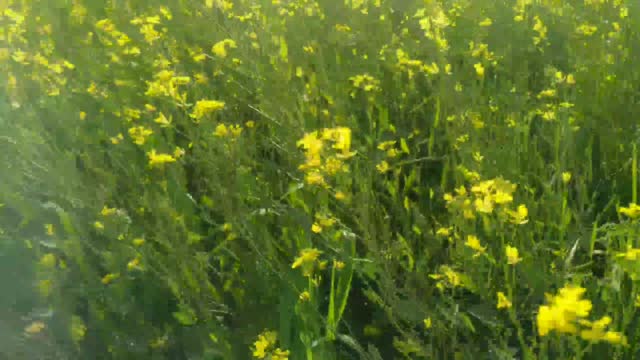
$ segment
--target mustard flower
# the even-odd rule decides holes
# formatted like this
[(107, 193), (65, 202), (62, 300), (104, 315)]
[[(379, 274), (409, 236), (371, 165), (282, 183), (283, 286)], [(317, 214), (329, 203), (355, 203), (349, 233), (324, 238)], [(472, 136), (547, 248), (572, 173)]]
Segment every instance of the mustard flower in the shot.
[(316, 261), (322, 252), (315, 248), (307, 248), (300, 251), (299, 256), (297, 257), (292, 265), (292, 269), (307, 265), (312, 264)]
[(577, 334), (578, 330), (578, 324), (577, 320), (582, 319), (588, 316), (592, 308), (592, 303), (588, 300), (582, 299), (582, 295), (585, 293), (586, 289), (581, 287), (569, 285), (562, 288), (557, 295), (549, 296), (549, 304), (540, 306), (537, 317), (538, 332), (540, 336), (545, 336), (550, 332), (555, 330), (561, 333)]
[(149, 158), (149, 165), (152, 167), (164, 165), (164, 164), (173, 162), (177, 161), (175, 157), (169, 154), (159, 153), (157, 153), (155, 149), (154, 149), (147, 153), (147, 154)]
[(512, 305), (511, 301), (509, 300), (503, 292), (498, 292), (497, 294), (498, 300), (497, 305), (497, 309), (507, 309), (511, 307)]
[(229, 133), (228, 129), (225, 124), (221, 123), (217, 125), (214, 132), (214, 135), (218, 137), (226, 137)]
[(618, 212), (632, 219), (636, 219), (636, 218), (640, 217), (640, 206), (635, 203), (630, 203), (628, 207), (619, 207)]
[(481, 246), (480, 240), (474, 235), (469, 235), (467, 236), (467, 240), (465, 243), (466, 246), (476, 251), (476, 254), (473, 256), (476, 257), (481, 255), (486, 251), (486, 247)]
[(198, 121), (199, 121), (205, 116), (211, 113), (224, 109), (225, 103), (221, 101), (213, 100), (198, 100), (195, 105), (193, 111), (189, 116)]
[(221, 41), (220, 41), (213, 45), (212, 49), (211, 50), (215, 55), (221, 58), (223, 58), (227, 57), (227, 49), (230, 48), (232, 49), (237, 47), (236, 42), (230, 39), (225, 39)]
[(507, 259), (507, 263), (510, 265), (514, 265), (516, 264), (522, 260), (519, 256), (519, 252), (517, 248), (509, 245), (508, 244), (505, 248), (505, 252)]

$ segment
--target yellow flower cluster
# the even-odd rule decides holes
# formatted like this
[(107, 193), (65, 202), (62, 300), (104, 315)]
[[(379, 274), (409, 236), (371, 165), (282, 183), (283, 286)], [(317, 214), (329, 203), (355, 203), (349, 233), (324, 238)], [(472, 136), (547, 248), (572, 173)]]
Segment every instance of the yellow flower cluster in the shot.
[(277, 342), (277, 333), (274, 331), (264, 331), (262, 334), (258, 335), (258, 339), (254, 343), (253, 357), (259, 359), (282, 360), (287, 360), (289, 355), (289, 350), (283, 350), (275, 346)]
[[(366, 73), (350, 77), (349, 80), (351, 81), (354, 88), (363, 90), (365, 92), (372, 92), (380, 90), (380, 81), (376, 79), (372, 76)], [(350, 95), (353, 97), (355, 97), (356, 92), (352, 91)]]
[(196, 103), (190, 116), (197, 122), (207, 115), (220, 110), (224, 109), (225, 103), (221, 101), (213, 100), (200, 100), (196, 102)]
[(438, 281), (436, 285), (437, 289), (443, 290), (446, 288), (454, 288), (462, 285), (462, 278), (461, 274), (457, 272), (449, 266), (443, 264), (440, 268), (438, 273), (434, 274), (430, 274), (429, 277), (433, 279)]
[(226, 58), (228, 54), (227, 49), (235, 49), (237, 46), (235, 41), (231, 39), (225, 39), (221, 41), (220, 41), (213, 45), (211, 50), (213, 54), (220, 58)]
[(188, 76), (179, 76), (172, 70), (163, 69), (154, 75), (154, 81), (147, 81), (147, 89), (144, 95), (151, 97), (159, 97), (168, 96), (182, 106), (186, 105), (187, 96), (186, 92), (180, 92), (180, 86), (186, 85), (191, 82), (191, 78)]
[(510, 265), (514, 265), (521, 261), (522, 260), (519, 256), (519, 252), (517, 248), (509, 245), (508, 244), (505, 248), (505, 254), (507, 258), (507, 263)]
[(625, 260), (631, 261), (635, 261), (640, 259), (640, 249), (633, 248), (629, 245), (626, 252), (620, 253), (616, 255), (617, 258), (621, 258)]
[(546, 336), (552, 331), (568, 334), (579, 334), (583, 339), (594, 342), (603, 341), (618, 344), (625, 343), (626, 339), (621, 333), (612, 331), (605, 331), (605, 329), (612, 321), (610, 317), (606, 316), (599, 320), (592, 322), (586, 319), (589, 315), (592, 309), (592, 304), (590, 300), (582, 298), (587, 289), (578, 286), (568, 285), (559, 290), (557, 295), (547, 295), (549, 304), (540, 306), (537, 317), (538, 332), (540, 336)]
[(0, 72), (7, 74), (6, 82), (13, 108), (21, 107), (18, 97), (21, 89), (33, 86), (19, 83), (18, 77), (12, 72), (10, 63), (6, 61), (10, 59), (17, 64), (30, 67), (28, 81), (32, 81), (40, 87), (47, 96), (53, 97), (60, 96), (67, 85), (69, 76), (64, 71), (74, 69), (75, 65), (64, 59), (54, 59), (54, 52), (55, 46), (51, 38), (52, 30), (52, 24), (42, 24), (38, 21), (37, 31), (40, 35), (38, 49), (29, 49), (29, 41), (27, 36), (32, 30), (27, 30), (28, 26), (34, 23), (25, 20), (31, 18), (28, 13), (29, 9), (26, 3), (21, 12), (0, 4), (0, 21), (2, 25), (0, 32)]
[(57, 263), (57, 259), (55, 255), (51, 253), (46, 253), (48, 254), (43, 255), (40, 260), (39, 263), (42, 267), (47, 269), (51, 269), (55, 267)]
[(451, 25), (451, 21), (440, 4), (437, 2), (430, 3), (430, 8), (422, 8), (418, 10), (414, 16), (416, 18), (420, 18), (419, 23), (420, 27), (424, 32), (425, 37), (433, 41), (436, 45), (439, 51), (444, 52), (450, 48), (444, 32), (445, 28)]
[(635, 203), (630, 203), (628, 207), (620, 207), (618, 210), (619, 213), (624, 215), (632, 219), (636, 219), (640, 217), (640, 205), (639, 205)]
[(328, 228), (333, 226), (336, 222), (337, 220), (331, 216), (324, 214), (318, 213), (316, 214), (315, 215), (315, 221), (312, 225), (311, 230), (315, 233), (320, 233), (322, 232), (324, 228)]
[[(95, 26), (98, 31), (97, 33), (102, 44), (108, 47), (114, 47), (118, 49), (122, 55), (133, 56), (138, 56), (141, 52), (139, 47), (131, 45), (132, 41), (128, 35), (118, 30), (112, 20), (108, 19), (101, 19), (95, 23)], [(119, 62), (119, 56), (112, 52), (112, 62)]]
[(396, 66), (402, 71), (407, 72), (409, 79), (413, 78), (416, 72), (423, 73), (430, 75), (437, 75), (440, 71), (438, 66), (434, 61), (430, 64), (425, 64), (420, 60), (415, 59), (411, 59), (406, 52), (401, 49), (397, 49), (396, 52), (397, 62)]
[(135, 126), (137, 127), (133, 127), (128, 130), (129, 135), (133, 140), (134, 143), (138, 145), (144, 145), (148, 137), (154, 133), (151, 129), (146, 128), (142, 126)]
[(149, 160), (149, 167), (160, 167), (165, 164), (168, 163), (176, 162), (178, 158), (184, 155), (185, 151), (181, 148), (177, 147), (173, 154), (161, 153), (157, 153), (155, 149), (153, 149), (147, 153)]
[(506, 309), (511, 308), (512, 304), (511, 302), (503, 292), (498, 292), (497, 295), (498, 299), (497, 304), (497, 309)]
[[(351, 129), (344, 127), (337, 127), (335, 128), (326, 128), (319, 132), (317, 131), (305, 134), (304, 137), (297, 142), (297, 146), (302, 148), (305, 154), (305, 163), (299, 166), (299, 169), (305, 172), (305, 180), (307, 184), (314, 185), (328, 186), (324, 175), (333, 176), (340, 172), (348, 172), (348, 167), (343, 161), (352, 157), (356, 153), (351, 151)], [(332, 147), (332, 151), (325, 150), (327, 142), (333, 143)]]
[[(155, 16), (137, 17), (132, 20), (130, 24), (137, 25), (140, 27), (139, 31), (143, 36), (146, 42), (151, 45), (162, 37), (162, 33), (166, 30), (164, 28), (159, 31), (154, 27), (161, 24), (161, 20), (160, 16)], [(168, 9), (162, 7), (161, 11), (162, 15), (169, 20), (173, 17), (172, 16)]]
[(311, 276), (316, 266), (320, 269), (326, 268), (326, 261), (319, 261), (318, 258), (323, 252), (315, 248), (307, 248), (301, 250), (298, 257), (297, 257), (292, 265), (292, 269), (300, 267), (302, 270), (304, 276)]
[(216, 127), (214, 132), (214, 136), (223, 138), (225, 137), (229, 137), (232, 139), (238, 138), (241, 134), (243, 129), (240, 125), (236, 124), (230, 125), (228, 126), (223, 123), (219, 123)]
[(528, 208), (523, 204), (519, 205), (514, 211), (505, 206), (513, 202), (513, 194), (518, 186), (500, 178), (483, 181), (480, 181), (473, 185), (470, 192), (463, 185), (455, 190), (455, 195), (448, 193), (444, 194), (444, 199), (447, 203), (449, 209), (458, 209), (466, 219), (475, 219), (476, 213), (485, 214), (492, 214), (497, 207), (501, 207), (502, 211), (500, 214), (506, 217), (509, 222), (520, 225), (528, 223)]
[(465, 245), (475, 251), (474, 257), (476, 257), (480, 256), (486, 252), (486, 247), (482, 246), (478, 237), (474, 235), (468, 235), (467, 238)]

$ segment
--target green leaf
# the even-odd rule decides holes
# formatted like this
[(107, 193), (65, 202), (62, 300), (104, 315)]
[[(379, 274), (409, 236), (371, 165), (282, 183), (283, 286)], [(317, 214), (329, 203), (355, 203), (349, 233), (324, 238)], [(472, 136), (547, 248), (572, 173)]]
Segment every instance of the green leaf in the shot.
[(410, 154), (410, 151), (405, 139), (403, 138), (400, 139), (400, 144), (402, 151), (406, 153), (406, 154)]
[(194, 310), (189, 307), (185, 305), (181, 305), (181, 310), (173, 313), (174, 318), (178, 321), (181, 325), (188, 326), (194, 325), (197, 321), (197, 317)]

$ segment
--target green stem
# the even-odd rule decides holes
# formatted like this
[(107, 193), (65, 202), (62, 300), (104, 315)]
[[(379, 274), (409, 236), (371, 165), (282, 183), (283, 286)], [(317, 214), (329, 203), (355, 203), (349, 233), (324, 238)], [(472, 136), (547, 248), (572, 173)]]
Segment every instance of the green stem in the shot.
[[(522, 349), (524, 355), (524, 359), (528, 359), (532, 358), (528, 347), (524, 338), (524, 335), (522, 327), (516, 315), (515, 310), (513, 307), (509, 307), (508, 312), (509, 318), (516, 328), (518, 340)], [(505, 274), (507, 278), (506, 284), (509, 298), (512, 303), (515, 303), (515, 300), (513, 292), (515, 277), (515, 265), (509, 265), (505, 263), (504, 268)], [(509, 276), (509, 267), (511, 267), (511, 276)]]
[(635, 203), (637, 202), (637, 146), (634, 142), (632, 149), (632, 154), (633, 158), (632, 163), (632, 202)]

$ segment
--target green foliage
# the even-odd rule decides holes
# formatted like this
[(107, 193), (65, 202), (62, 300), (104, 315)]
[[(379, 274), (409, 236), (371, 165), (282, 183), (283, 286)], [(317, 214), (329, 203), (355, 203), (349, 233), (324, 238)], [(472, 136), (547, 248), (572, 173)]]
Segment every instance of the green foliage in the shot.
[(0, 280), (7, 297), (0, 297), (0, 354), (9, 358), (298, 359), (478, 359), (637, 358), (640, 263), (637, 193), (638, 131), (634, 115), (640, 76), (640, 6), (619, 0), (532, 1), (404, 0), (316, 0), (28, 1), (0, 0)]

